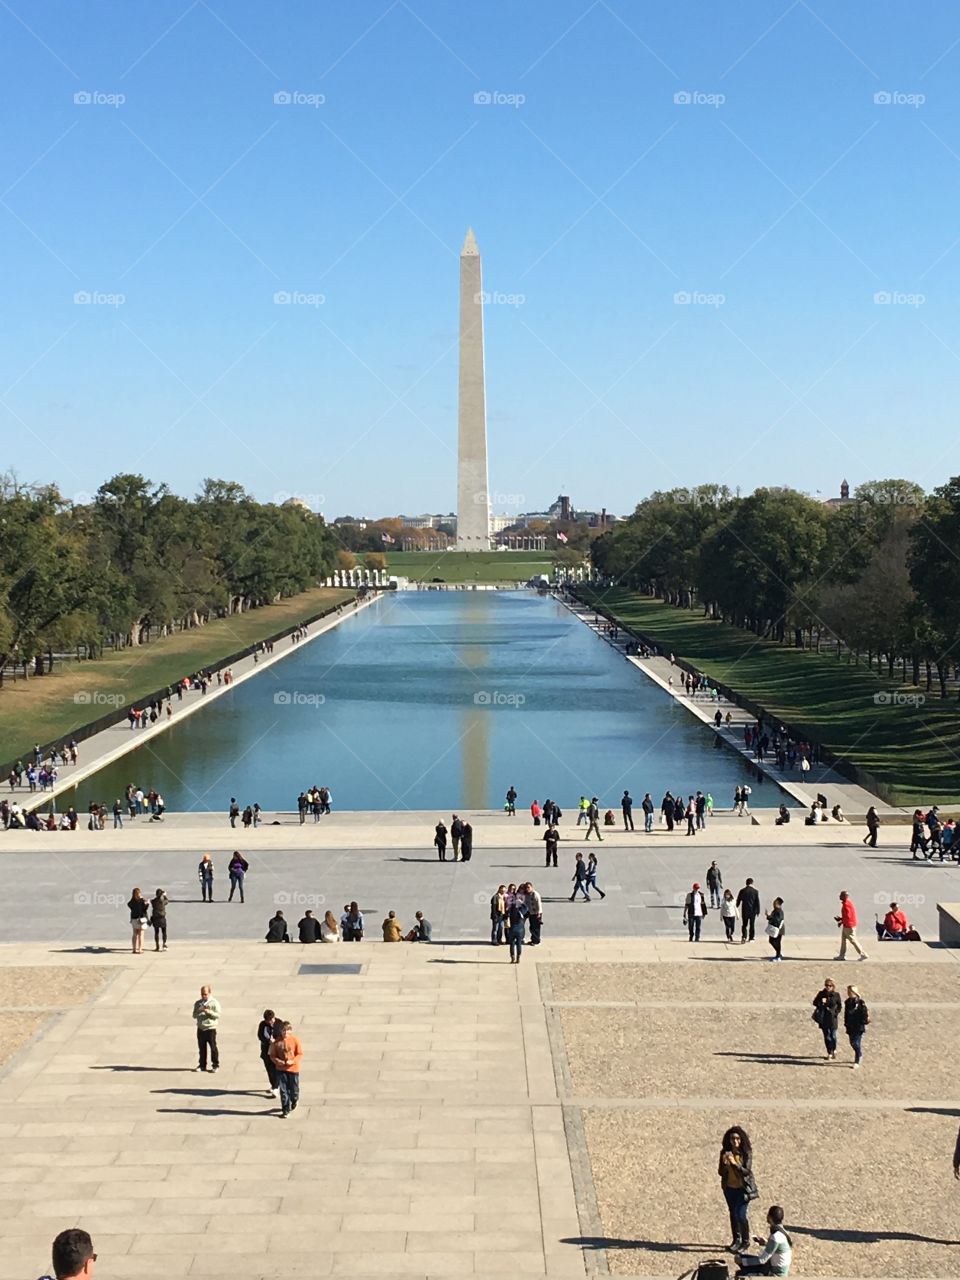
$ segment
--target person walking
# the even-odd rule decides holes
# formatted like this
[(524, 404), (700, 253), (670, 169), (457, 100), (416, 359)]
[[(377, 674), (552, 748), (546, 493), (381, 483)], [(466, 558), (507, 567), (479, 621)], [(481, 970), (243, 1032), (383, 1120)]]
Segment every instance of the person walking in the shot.
[(230, 885), (228, 901), (233, 901), (235, 891), (239, 890), (240, 904), (244, 904), (244, 885), (245, 875), (249, 868), (249, 865), (240, 852), (235, 850), (228, 866)]
[(544, 834), (543, 839), (545, 843), (546, 861), (546, 868), (552, 865), (555, 869), (558, 864), (558, 846), (560, 837), (558, 828), (552, 822), (548, 827)]
[(772, 963), (782, 961), (781, 949), (783, 936), (785, 929), (785, 918), (783, 908), (783, 900), (779, 897), (774, 899), (771, 910), (766, 916), (767, 920), (766, 932), (770, 946), (775, 953), (770, 959)]
[(516, 816), (516, 805), (517, 793), (515, 787), (511, 785), (506, 794), (506, 803), (505, 808), (508, 816)]
[(719, 909), (721, 905), (721, 892), (723, 888), (722, 876), (716, 860), (712, 860), (705, 877), (710, 897), (710, 909)]
[(490, 899), (491, 945), (502, 945), (503, 939), (503, 931), (506, 918), (506, 886), (501, 884)]
[(441, 818), (435, 828), (434, 844), (438, 853), (438, 858), (441, 862), (446, 860), (447, 838), (448, 831)]
[(822, 989), (818, 992), (813, 1001), (814, 1009), (813, 1019), (822, 1031), (827, 1061), (836, 1059), (838, 1020), (843, 1007), (843, 1002), (832, 979), (826, 978)]
[(867, 833), (862, 842), (863, 844), (873, 848), (877, 847), (877, 839), (880, 822), (875, 806), (871, 805), (867, 811), (866, 818)]
[(132, 935), (132, 954), (143, 954), (143, 935), (149, 910), (149, 903), (143, 896), (139, 888), (135, 887), (132, 891), (132, 896), (128, 903)]
[(735, 904), (741, 914), (741, 945), (755, 940), (755, 925), (760, 913), (760, 897), (752, 878), (747, 878), (743, 887), (738, 893)]
[(532, 883), (528, 881), (524, 887), (524, 895), (527, 908), (530, 928), (530, 945), (535, 946), (541, 943), (543, 917), (542, 912), (542, 899)]
[(737, 908), (731, 890), (725, 888), (719, 907), (725, 931), (727, 942), (733, 942), (734, 934), (737, 918)]
[(735, 1253), (749, 1248), (750, 1236), (748, 1209), (750, 1200), (756, 1197), (757, 1191), (752, 1168), (752, 1145), (746, 1132), (741, 1126), (732, 1126), (723, 1135), (718, 1165), (718, 1173), (728, 1210), (732, 1239), (729, 1249)]
[(300, 1092), (300, 1066), (303, 1055), (303, 1046), (299, 1039), (293, 1032), (290, 1023), (285, 1021), (282, 1025), (280, 1036), (272, 1041), (269, 1052), (276, 1070), (281, 1108), (281, 1118), (287, 1118), (290, 1112), (298, 1107)]
[(634, 831), (634, 826), (632, 814), (633, 801), (628, 790), (625, 790), (622, 797), (621, 806), (625, 831)]
[(511, 964), (519, 964), (522, 953), (526, 920), (528, 913), (528, 909), (524, 897), (516, 892), (508, 908), (508, 928), (507, 935), (509, 947), (510, 959)]
[(644, 816), (644, 831), (648, 833), (652, 832), (655, 809), (650, 793), (645, 793), (642, 803), (642, 809)]
[(217, 1043), (217, 1030), (221, 1013), (221, 1007), (218, 1000), (213, 995), (210, 985), (203, 985), (200, 990), (200, 998), (194, 1003), (192, 1015), (196, 1025), (199, 1059), (197, 1071), (207, 1072), (208, 1050), (211, 1064), (210, 1070), (214, 1072), (219, 1069), (219, 1055)]
[(690, 892), (686, 894), (683, 911), (683, 923), (688, 926), (689, 942), (699, 942), (701, 937), (701, 925), (707, 911), (706, 902), (699, 883), (695, 881)]
[(453, 813), (451, 823), (450, 832), (453, 854), (453, 860), (457, 861), (459, 857), (463, 825), (458, 815)]
[(155, 897), (150, 901), (151, 914), (150, 923), (153, 929), (155, 937), (155, 950), (159, 952), (161, 948), (160, 942), (162, 937), (162, 950), (167, 950), (167, 929), (166, 908), (169, 900), (163, 889), (157, 888)]
[(214, 865), (209, 854), (204, 854), (198, 866), (198, 876), (201, 888), (203, 902), (213, 902)]
[(856, 936), (857, 920), (857, 913), (853, 902), (846, 890), (840, 892), (841, 914), (835, 917), (835, 921), (841, 929), (841, 941), (840, 950), (835, 960), (842, 961), (846, 960), (846, 951), (848, 942), (857, 952), (861, 961), (868, 959), (866, 952), (862, 948)]
[(279, 1092), (276, 1068), (269, 1051), (274, 1039), (280, 1035), (282, 1028), (282, 1024), (272, 1009), (265, 1009), (257, 1031), (257, 1036), (261, 1060), (267, 1075), (269, 1084), (267, 1095), (275, 1098), (279, 1097)]
[(569, 901), (574, 902), (578, 890), (582, 893), (586, 901), (590, 901), (590, 898), (586, 883), (587, 877), (587, 868), (584, 862), (582, 853), (577, 852), (576, 857), (574, 871), (572, 878), (574, 886), (573, 892)]
[(600, 832), (599, 822), (600, 814), (599, 806), (597, 797), (593, 797), (589, 804), (587, 812), (588, 822), (588, 830), (584, 840), (589, 840), (591, 832), (596, 832), (598, 840), (602, 842), (603, 837)]
[(606, 897), (605, 892), (600, 889), (597, 883), (597, 878), (598, 858), (592, 850), (587, 862), (586, 881), (586, 885), (587, 889), (594, 889), (603, 900)]
[(237, 819), (240, 815), (240, 807), (235, 797), (231, 797), (228, 813), (231, 828), (235, 828)]
[(577, 824), (578, 827), (589, 820), (588, 813), (590, 803), (588, 799), (585, 795), (581, 795), (578, 806), (578, 811)]
[(843, 1013), (845, 1030), (854, 1053), (853, 1069), (859, 1069), (862, 1061), (862, 1042), (865, 1031), (870, 1022), (869, 1011), (857, 988), (849, 984), (846, 989), (846, 996)]

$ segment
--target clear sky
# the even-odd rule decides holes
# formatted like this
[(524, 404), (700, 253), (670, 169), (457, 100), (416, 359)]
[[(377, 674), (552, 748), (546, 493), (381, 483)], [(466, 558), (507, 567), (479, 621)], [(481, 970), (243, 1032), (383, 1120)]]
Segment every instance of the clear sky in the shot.
[(7, 460), (25, 480), (56, 481), (67, 496), (89, 492), (116, 470), (138, 471), (191, 495), (207, 474), (242, 481), (260, 500), (299, 493), (328, 516), (448, 510), (455, 504), (458, 249), (473, 224), (485, 268), (490, 481), (495, 510), (540, 509), (562, 491), (580, 506), (626, 512), (651, 489), (719, 480), (746, 489), (773, 483), (833, 494), (841, 481), (903, 475), (930, 487), (960, 470), (955, 424), (960, 387), (960, 9), (801, 0), (643, 4), (624, 1), (282, 0), (126, 0), (122, 3), (6, 0), (0, 7), (2, 137), (0, 411)]

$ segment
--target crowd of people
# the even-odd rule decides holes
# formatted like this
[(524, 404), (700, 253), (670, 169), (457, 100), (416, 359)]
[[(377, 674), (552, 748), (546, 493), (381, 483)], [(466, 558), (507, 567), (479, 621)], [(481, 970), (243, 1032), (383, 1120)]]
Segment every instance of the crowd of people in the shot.
[(304, 825), (308, 813), (312, 814), (314, 822), (319, 822), (322, 816), (332, 814), (332, 796), (328, 787), (315, 785), (301, 792), (297, 799), (297, 804), (300, 824)]

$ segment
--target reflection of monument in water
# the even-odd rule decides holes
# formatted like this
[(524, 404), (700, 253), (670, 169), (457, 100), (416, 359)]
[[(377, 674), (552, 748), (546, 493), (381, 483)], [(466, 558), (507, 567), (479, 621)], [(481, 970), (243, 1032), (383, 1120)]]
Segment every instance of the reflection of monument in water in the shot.
[(482, 270), (479, 250), (471, 227), (467, 233), (460, 256), (458, 439), (457, 551), (485, 551), (490, 549), (490, 513), (486, 432)]
[[(463, 768), (463, 785), (464, 809), (483, 809), (489, 806), (489, 781), (490, 754), (489, 729), (492, 719), (486, 707), (472, 701), (465, 710), (463, 718), (464, 726), (460, 744)], [(485, 593), (465, 592), (463, 598), (466, 627), (468, 631), (475, 626), (483, 624), (487, 616)], [(488, 649), (484, 643), (473, 643), (463, 647), (460, 654), (462, 662), (472, 671), (487, 673)]]

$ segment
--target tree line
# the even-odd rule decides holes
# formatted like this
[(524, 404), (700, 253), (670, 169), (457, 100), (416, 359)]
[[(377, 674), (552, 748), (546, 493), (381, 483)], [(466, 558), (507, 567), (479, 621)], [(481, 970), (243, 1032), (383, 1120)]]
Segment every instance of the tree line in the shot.
[(639, 503), (631, 517), (592, 543), (593, 566), (605, 578), (772, 640), (817, 649), (833, 644), (882, 671), (919, 684), (924, 670), (928, 688), (936, 676), (942, 697), (960, 659), (960, 476), (926, 494), (918, 484), (898, 479), (870, 481), (857, 487), (850, 498), (831, 506), (788, 488), (760, 488), (746, 497), (717, 484), (655, 492)]
[(322, 519), (297, 504), (261, 504), (235, 482), (207, 479), (195, 499), (185, 499), (140, 475), (118, 474), (101, 486), (88, 502), (67, 502), (54, 486), (24, 484), (9, 476), (0, 477), (0, 680), (7, 665), (31, 664), (42, 672), (44, 655), (81, 649), (92, 655), (106, 646), (140, 645), (151, 633), (203, 625), (207, 620), (257, 607), (304, 590), (331, 572), (335, 562), (335, 540)]

